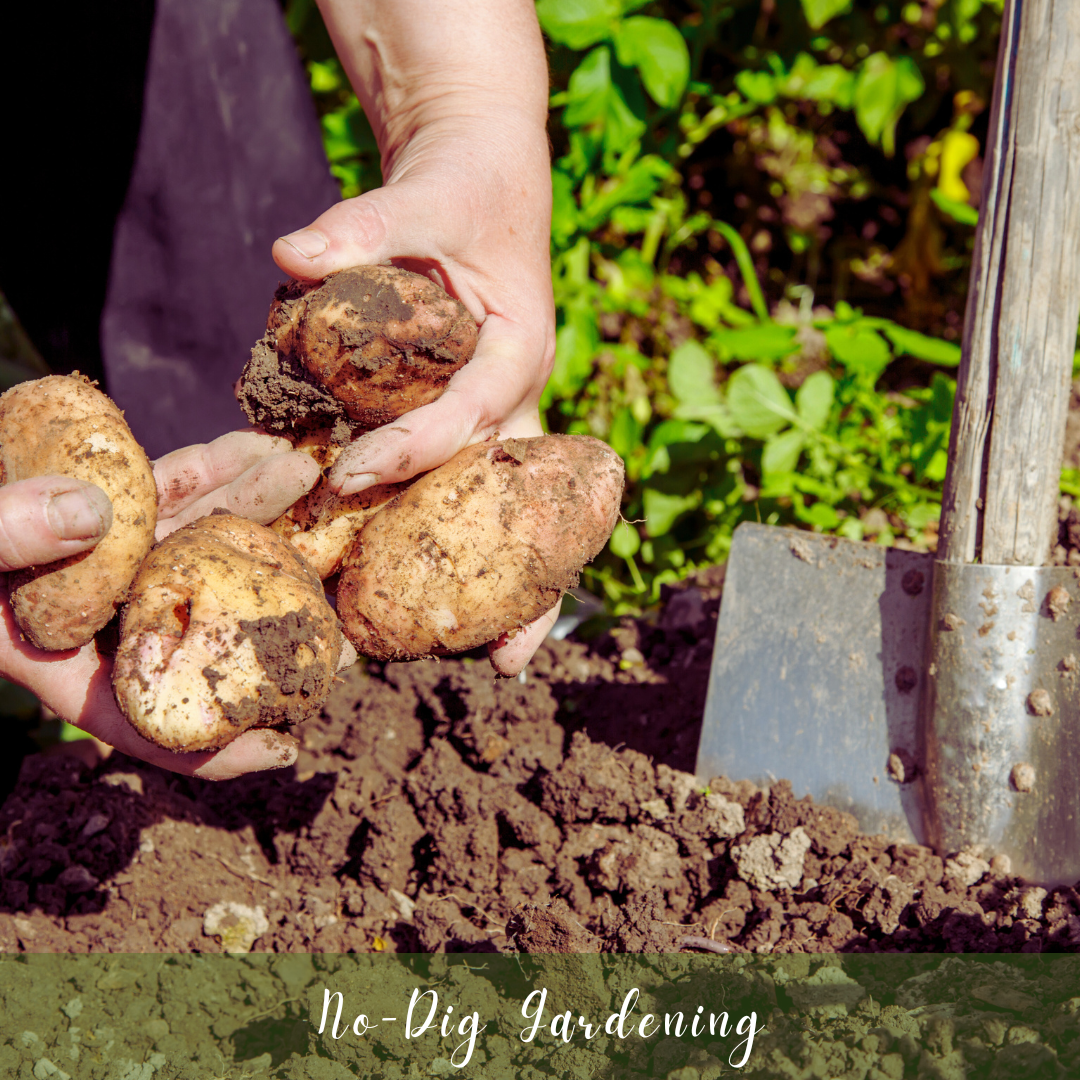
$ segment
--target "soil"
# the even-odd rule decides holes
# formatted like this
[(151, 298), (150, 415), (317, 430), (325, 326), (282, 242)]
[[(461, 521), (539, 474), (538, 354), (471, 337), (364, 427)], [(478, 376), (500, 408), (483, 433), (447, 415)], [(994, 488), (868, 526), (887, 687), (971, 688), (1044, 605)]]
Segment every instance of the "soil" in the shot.
[(719, 569), (674, 592), (655, 621), (624, 621), (590, 641), (567, 640), (545, 643), (522, 680), (495, 681), (485, 658), (358, 665), (343, 675), (320, 715), (302, 728), (302, 751), (294, 767), (216, 785), (169, 774), (116, 754), (92, 767), (71, 754), (30, 756), (0, 813), (0, 949), (7, 951), (213, 952), (243, 944), (265, 951), (362, 952), (662, 952), (688, 948), (776, 953), (911, 951), (1013, 952), (1072, 951), (1080, 944), (1080, 891), (1031, 888), (969, 851), (944, 860), (925, 848), (861, 834), (848, 814), (794, 798), (786, 781), (761, 790), (748, 782), (716, 777), (704, 790), (692, 775), (722, 577)]
[(394, 266), (369, 266), (340, 271), (320, 283), (306, 284), (291, 281), (279, 287), (270, 310), (266, 334), (256, 344), (238, 385), (238, 401), (251, 422), (275, 433), (292, 436), (325, 427), (333, 428), (337, 444), (388, 422), (439, 397), (452, 375), (473, 357), (479, 328), (463, 305), (428, 278)]

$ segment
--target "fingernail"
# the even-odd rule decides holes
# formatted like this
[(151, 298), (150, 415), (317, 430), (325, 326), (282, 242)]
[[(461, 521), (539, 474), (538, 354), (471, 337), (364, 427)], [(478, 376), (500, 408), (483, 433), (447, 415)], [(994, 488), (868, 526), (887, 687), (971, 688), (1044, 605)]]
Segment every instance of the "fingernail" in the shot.
[(370, 473), (360, 473), (356, 474), (346, 474), (340, 493), (349, 495), (357, 493), (380, 483), (380, 474)]
[(101, 489), (93, 485), (52, 496), (47, 507), (47, 515), (50, 526), (57, 537), (64, 540), (88, 540), (103, 537), (111, 527), (113, 515), (111, 502)]
[(328, 242), (324, 234), (312, 229), (304, 229), (279, 238), (291, 246), (304, 258), (313, 259), (327, 251)]

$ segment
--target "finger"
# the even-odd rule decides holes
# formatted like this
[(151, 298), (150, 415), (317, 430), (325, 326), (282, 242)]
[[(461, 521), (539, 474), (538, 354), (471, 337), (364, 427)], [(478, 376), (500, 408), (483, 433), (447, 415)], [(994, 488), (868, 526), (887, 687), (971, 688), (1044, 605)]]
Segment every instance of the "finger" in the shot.
[(220, 751), (180, 754), (165, 750), (142, 738), (121, 714), (113, 696), (111, 684), (112, 662), (98, 654), (92, 642), (78, 651), (51, 653), (38, 650), (20, 639), (6, 596), (0, 606), (0, 668), (7, 678), (32, 690), (53, 712), (107, 744), (131, 756), (175, 772), (215, 780), (228, 779), (248, 772), (285, 767), (295, 761), (298, 745), (293, 737), (269, 730), (249, 731)]
[(447, 186), (410, 178), (333, 205), (307, 227), (278, 239), (273, 246), (272, 254), (279, 267), (293, 277), (305, 280), (319, 280), (336, 271), (358, 265), (371, 265), (395, 258), (412, 258), (442, 262), (442, 252), (460, 250), (464, 239), (464, 218), (468, 216), (447, 206)]
[(514, 677), (522, 671), (545, 639), (558, 618), (561, 607), (561, 602), (534, 621), (518, 631), (512, 638), (504, 634), (488, 646), (490, 663), (498, 675), (505, 677)]
[(289, 451), (260, 461), (237, 479), (197, 499), (180, 512), (158, 521), (156, 536), (159, 541), (177, 529), (221, 508), (260, 524), (270, 524), (312, 488), (321, 476), (319, 466), (310, 455), (297, 451)]
[(159, 517), (168, 517), (181, 511), (206, 494), (234, 480), (265, 458), (288, 451), (292, 447), (288, 440), (253, 430), (241, 430), (228, 433), (207, 444), (196, 444), (176, 450), (156, 460), (153, 464), (159, 499)]
[(445, 463), (464, 447), (498, 433), (502, 437), (530, 437), (543, 434), (537, 409), (536, 362), (519, 328), (493, 315), (484, 323), (475, 357), (454, 375), (440, 399), (399, 418), (391, 424), (360, 437), (342, 452), (328, 475), (330, 488), (346, 496), (381, 483), (400, 482)]
[(107, 494), (95, 485), (71, 477), (43, 476), (13, 483), (0, 488), (0, 572), (45, 564), (91, 549), (109, 530), (113, 519), (112, 506)]

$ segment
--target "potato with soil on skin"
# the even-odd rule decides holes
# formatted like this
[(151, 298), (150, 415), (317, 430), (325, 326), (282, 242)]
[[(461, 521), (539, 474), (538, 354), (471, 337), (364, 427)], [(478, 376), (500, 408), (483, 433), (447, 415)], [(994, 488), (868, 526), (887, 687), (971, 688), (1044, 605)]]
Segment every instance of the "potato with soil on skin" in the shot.
[[(316, 284), (291, 282), (279, 288), (269, 313), (265, 336), (255, 345), (238, 387), (238, 398), (250, 421), (293, 440), (297, 449), (309, 453), (326, 472), (353, 437), (439, 398), (453, 374), (473, 357), (478, 329), (465, 307), (426, 277), (393, 267), (365, 266), (344, 270)], [(341, 497), (330, 491), (326, 478), (270, 527), (303, 552), (323, 579), (336, 572), (358, 533), (378, 509), (401, 490), (403, 485), (380, 485), (353, 496)]]
[(327, 697), (343, 644), (337, 619), (326, 600), (319, 579), (299, 555), (269, 529), (227, 513), (217, 512), (169, 535), (150, 552), (132, 586), (133, 598), (124, 610), (113, 676), (114, 693), (121, 710), (142, 736), (169, 750), (190, 751), (220, 748), (251, 727), (300, 722), (319, 709)]
[(590, 437), (569, 435), (483, 443), (466, 448), (446, 464), (418, 479), (366, 525), (345, 563), (337, 593), (338, 612), (348, 636), (360, 654), (383, 660), (401, 660), (466, 651), (521, 628), (552, 608), (576, 581), (579, 570), (602, 550), (618, 519), (624, 476), (622, 460), (608, 445)]
[(341, 271), (315, 284), (291, 281), (279, 289), (271, 308), (265, 336), (253, 349), (238, 386), (238, 400), (251, 421), (277, 434), (295, 434), (318, 427), (337, 427), (341, 442), (359, 432), (374, 429), (438, 398), (455, 372), (473, 356), (479, 330), (466, 308), (428, 278), (391, 266), (360, 266)]
[[(409, 483), (377, 485), (350, 496), (339, 496), (331, 490), (324, 476), (317, 485), (268, 527), (295, 547), (310, 564), (321, 579), (325, 579), (338, 571), (344, 558), (367, 521), (400, 492), (407, 487)], [(295, 443), (295, 448), (310, 454), (326, 473), (336, 460), (342, 448), (333, 443), (327, 428), (311, 433)]]
[(144, 451), (134, 439), (118, 407), (87, 378), (77, 375), (56, 375), (16, 385), (0, 396), (0, 481), (5, 484), (45, 475), (66, 475), (100, 486), (113, 503), (113, 522), (108, 532), (93, 549), (49, 564), (12, 573), (9, 577), (11, 601), (15, 618), (25, 637), (40, 649), (57, 650), (79, 648), (112, 619), (152, 542), (157, 515), (157, 492), (152, 469)]

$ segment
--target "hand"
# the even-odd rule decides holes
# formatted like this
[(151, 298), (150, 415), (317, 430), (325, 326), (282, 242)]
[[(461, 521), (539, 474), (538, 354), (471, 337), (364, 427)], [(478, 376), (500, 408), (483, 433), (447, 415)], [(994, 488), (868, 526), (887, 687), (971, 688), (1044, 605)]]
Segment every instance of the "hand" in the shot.
[[(23, 640), (13, 617), (5, 588), (0, 591), (0, 675), (33, 691), (55, 714), (126, 754), (176, 772), (216, 780), (232, 778), (248, 772), (283, 767), (295, 761), (298, 745), (292, 736), (266, 729), (248, 731), (221, 751), (178, 754), (163, 750), (139, 736), (116, 707), (111, 688), (111, 660), (98, 654), (93, 641), (79, 650), (60, 652), (40, 651)], [(267, 524), (312, 486), (320, 473), (310, 456), (292, 451), (287, 441), (249, 430), (227, 434), (211, 443), (179, 449), (154, 463), (161, 509), (158, 538), (220, 506)], [(92, 548), (112, 524), (112, 507), (105, 493), (93, 485), (65, 477), (44, 477), (0, 487), (0, 572), (46, 563)]]
[[(349, 266), (387, 262), (430, 275), (461, 300), (481, 325), (476, 356), (452, 378), (442, 398), (358, 439), (343, 452), (329, 475), (331, 488), (348, 495), (379, 483), (402, 481), (443, 464), (467, 445), (493, 437), (530, 437), (542, 434), (537, 405), (554, 360), (555, 324), (549, 249), (551, 206), (550, 158), (546, 133), (548, 69), (532, 3), (501, 0), (462, 0), (432, 7), (421, 0), (398, 0), (390, 5), (324, 2), (320, 5), (334, 41), (379, 139), (386, 186), (334, 206), (305, 228), (276, 241), (272, 252), (280, 268), (297, 279), (314, 280)], [(554, 610), (515, 635), (490, 646), (493, 667), (502, 675), (518, 674), (543, 640), (558, 614)]]
[(320, 475), (319, 467), (310, 455), (293, 450), (288, 440), (249, 429), (227, 433), (208, 444), (197, 444), (174, 451), (153, 462), (158, 491), (158, 521), (155, 539), (159, 539), (220, 507), (260, 524), (270, 524), (314, 486)]

